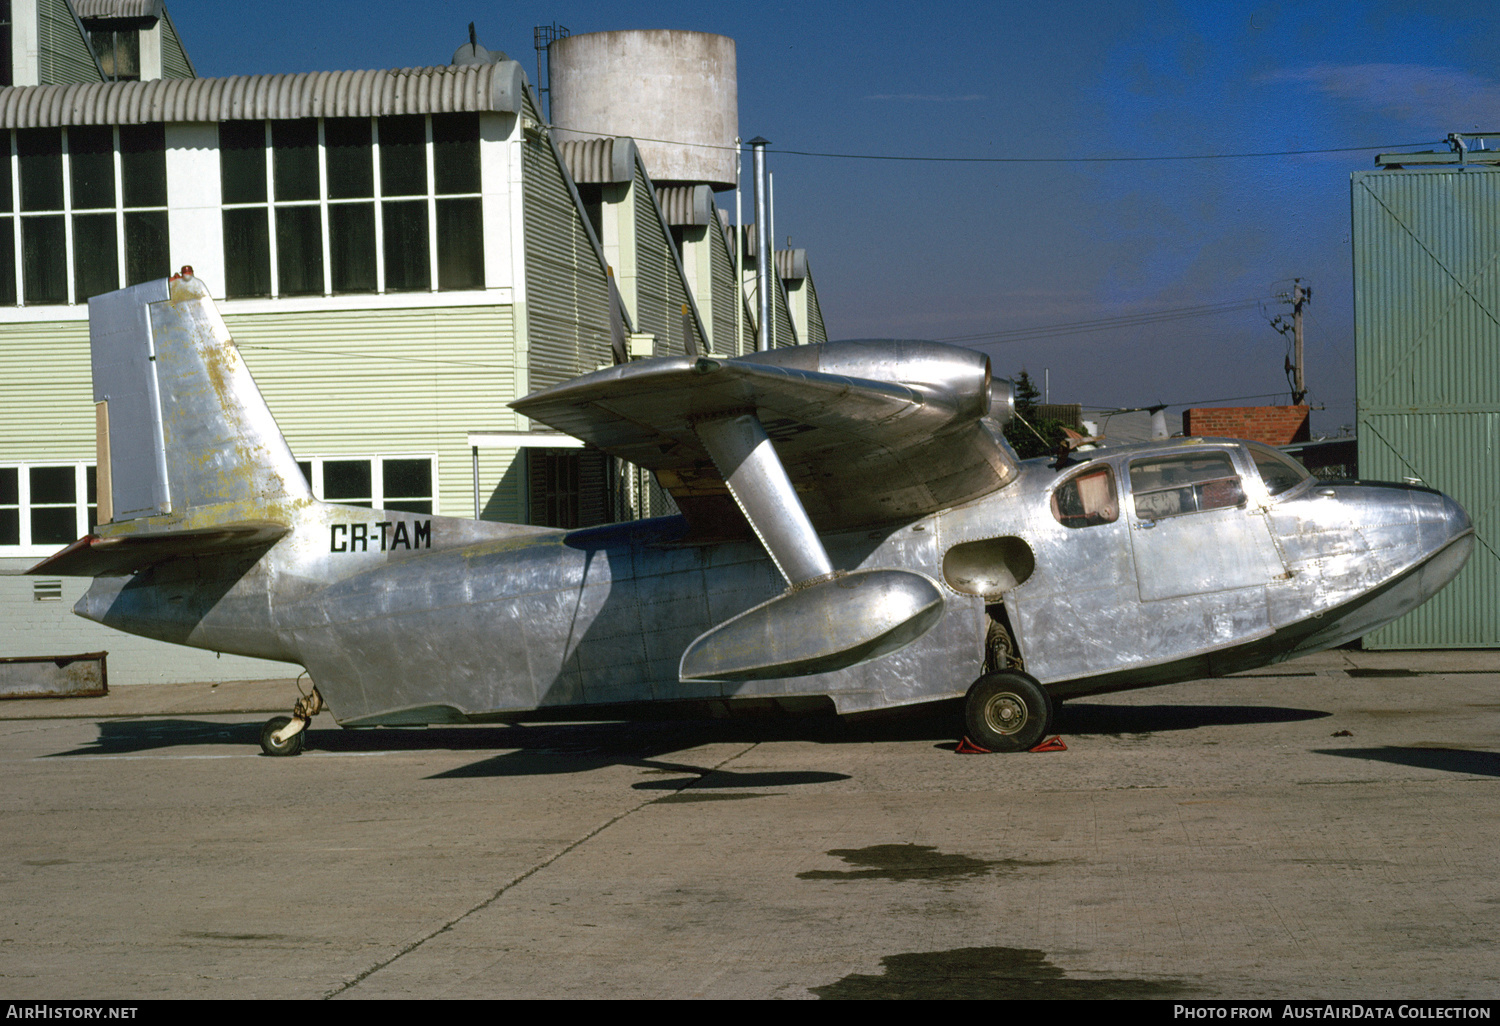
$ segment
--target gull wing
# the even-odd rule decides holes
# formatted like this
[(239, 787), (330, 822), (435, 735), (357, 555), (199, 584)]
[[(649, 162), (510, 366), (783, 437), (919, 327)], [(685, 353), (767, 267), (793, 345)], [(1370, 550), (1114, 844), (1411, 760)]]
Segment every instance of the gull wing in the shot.
[(760, 422), (812, 524), (820, 531), (907, 520), (983, 496), (1007, 483), (1016, 473), (1016, 460), (989, 414), (989, 366), (983, 354), (934, 343), (892, 341), (831, 343), (730, 358), (669, 357), (615, 366), (542, 390), (512, 404), (516, 411), (656, 473), (701, 534), (722, 531), (722, 517), (731, 511), (725, 473), (706, 445), (703, 425), (751, 413)]

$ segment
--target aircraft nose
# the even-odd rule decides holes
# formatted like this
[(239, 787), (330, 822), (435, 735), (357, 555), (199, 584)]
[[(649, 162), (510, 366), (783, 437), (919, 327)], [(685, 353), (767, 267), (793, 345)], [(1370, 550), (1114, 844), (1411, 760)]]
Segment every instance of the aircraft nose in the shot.
[(1422, 602), (1429, 598), (1456, 577), (1467, 561), (1474, 545), (1474, 534), (1472, 522), (1467, 512), (1457, 501), (1445, 494), (1432, 493), (1432, 501), (1421, 520), (1421, 541), (1425, 553), (1421, 576)]
[(1442, 523), (1447, 527), (1447, 538), (1451, 540), (1472, 530), (1473, 526), (1467, 511), (1455, 500), (1443, 493), (1440, 517)]

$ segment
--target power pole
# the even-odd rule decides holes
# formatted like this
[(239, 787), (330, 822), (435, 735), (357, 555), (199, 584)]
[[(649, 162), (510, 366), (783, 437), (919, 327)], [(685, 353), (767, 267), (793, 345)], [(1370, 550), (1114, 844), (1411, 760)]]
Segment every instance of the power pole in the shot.
[(1305, 380), (1303, 318), (1304, 307), (1311, 300), (1312, 290), (1303, 284), (1301, 278), (1295, 278), (1291, 293), (1281, 293), (1278, 298), (1292, 306), (1293, 310), (1291, 324), (1279, 315), (1272, 320), (1271, 326), (1284, 335), (1291, 334), (1293, 343), (1293, 355), (1285, 362), (1285, 370), (1291, 378), (1292, 388), (1292, 405), (1301, 405), (1307, 393)]

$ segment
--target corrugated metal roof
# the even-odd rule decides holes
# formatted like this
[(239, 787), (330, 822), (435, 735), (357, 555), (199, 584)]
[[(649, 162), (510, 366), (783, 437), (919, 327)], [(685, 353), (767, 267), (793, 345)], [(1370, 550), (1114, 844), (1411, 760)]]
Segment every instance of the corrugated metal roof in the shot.
[(636, 159), (636, 148), (633, 139), (609, 137), (583, 140), (558, 141), (558, 147), (567, 165), (570, 176), (576, 184), (598, 184), (627, 183), (632, 181)]
[(164, 3), (160, 0), (73, 0), (73, 5), (77, 14), (80, 19), (94, 19), (161, 18), (164, 11)]
[(706, 184), (681, 186), (659, 187), (657, 193), (667, 223), (672, 226), (699, 226), (714, 223), (714, 206), (711, 188)]
[(76, 125), (249, 120), (495, 111), (517, 112), (526, 79), (517, 61), (500, 64), (186, 79), (0, 88), (0, 128), (58, 127)]

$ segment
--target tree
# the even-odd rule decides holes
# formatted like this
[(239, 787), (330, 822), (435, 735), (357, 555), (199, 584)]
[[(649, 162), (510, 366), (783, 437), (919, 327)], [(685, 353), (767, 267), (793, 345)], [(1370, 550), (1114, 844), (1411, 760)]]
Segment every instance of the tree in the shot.
[(1026, 459), (1051, 455), (1056, 452), (1064, 437), (1064, 422), (1053, 419), (1042, 419), (1037, 416), (1037, 406), (1042, 394), (1023, 367), (1013, 384), (1016, 416), (1004, 429), (1006, 439), (1022, 459)]

